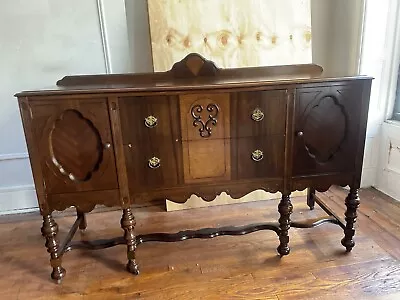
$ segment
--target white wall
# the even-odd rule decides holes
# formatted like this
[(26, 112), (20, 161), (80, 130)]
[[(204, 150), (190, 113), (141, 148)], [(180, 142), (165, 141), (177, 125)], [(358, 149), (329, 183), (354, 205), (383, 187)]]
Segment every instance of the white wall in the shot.
[[(53, 84), (64, 75), (115, 72), (124, 72), (132, 70), (130, 59), (125, 12), (125, 4), (123, 0), (68, 0), (2, 0), (0, 4), (0, 122), (0, 188), (0, 213), (6, 213), (16, 209), (35, 208), (37, 205), (30, 166), (17, 103), (13, 94), (22, 90), (39, 88)], [(133, 21), (132, 28), (137, 25)]]
[[(1, 55), (0, 78), (1, 85), (0, 90), (0, 139), (7, 142), (0, 143), (0, 213), (9, 213), (16, 209), (29, 209), (37, 206), (30, 167), (16, 99), (12, 95), (21, 90), (40, 88), (54, 83), (64, 75), (71, 74), (138, 72), (152, 71), (152, 64), (146, 0), (68, 0), (2, 0), (0, 6), (0, 51)], [(327, 69), (346, 72), (353, 71), (357, 67), (359, 40), (357, 33), (362, 22), (362, 0), (312, 0), (313, 60)]]

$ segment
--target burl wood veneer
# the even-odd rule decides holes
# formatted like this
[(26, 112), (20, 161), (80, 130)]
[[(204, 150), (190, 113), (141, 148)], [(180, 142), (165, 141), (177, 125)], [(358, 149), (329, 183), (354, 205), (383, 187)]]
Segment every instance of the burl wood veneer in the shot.
[[(42, 230), (53, 270), (50, 276), (59, 283), (65, 275), (62, 259), (65, 252), (78, 248), (98, 249), (126, 243), (128, 260), (127, 270), (138, 275), (139, 271), (135, 258), (135, 249), (140, 243), (154, 241), (179, 241), (191, 238), (210, 238), (222, 235), (241, 235), (265, 229), (275, 231), (279, 238), (278, 253), (282, 256), (289, 254), (289, 227), (310, 228), (329, 221), (344, 228), (343, 246), (349, 251), (354, 247), (354, 225), (356, 221), (370, 91), (372, 78), (364, 76), (334, 76), (324, 73), (317, 64), (233, 69), (219, 69), (211, 62), (196, 54), (190, 54), (167, 72), (142, 74), (67, 76), (60, 80), (54, 89), (21, 92), (17, 94), (29, 152), (43, 224)], [(158, 233), (136, 236), (134, 230), (135, 220), (131, 207), (133, 203), (144, 203), (161, 197), (183, 203), (192, 193), (210, 201), (223, 191), (234, 197), (240, 197), (256, 189), (283, 193), (278, 208), (280, 217), (277, 223), (252, 224), (240, 227), (210, 228), (173, 233)], [(112, 239), (81, 243), (71, 241), (77, 230), (87, 228), (85, 215), (98, 204), (122, 207), (121, 225), (125, 235)], [(307, 202), (312, 210), (316, 201), (329, 214), (326, 218), (301, 223), (290, 220), (293, 209), (290, 198), (291, 191), (309, 189)], [(332, 185), (350, 186), (350, 191), (345, 201), (347, 208), (344, 222), (325, 204), (314, 197), (315, 191), (325, 191)], [(57, 238), (58, 227), (52, 216), (54, 210), (63, 210), (72, 206), (76, 207), (78, 216), (65, 241), (60, 243)]]

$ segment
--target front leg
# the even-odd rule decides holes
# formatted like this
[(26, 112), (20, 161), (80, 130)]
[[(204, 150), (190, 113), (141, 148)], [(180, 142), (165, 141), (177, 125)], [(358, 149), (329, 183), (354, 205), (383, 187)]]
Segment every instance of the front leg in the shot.
[(80, 223), (79, 225), (79, 229), (83, 231), (86, 230), (87, 226), (87, 222), (85, 213), (82, 212), (77, 209), (77, 216), (78, 218), (82, 218)]
[(309, 206), (310, 210), (313, 210), (315, 206), (315, 189), (311, 188), (308, 188), (307, 191), (307, 205)]
[(61, 280), (65, 277), (66, 271), (61, 265), (62, 261), (62, 257), (59, 253), (59, 241), (57, 240), (58, 226), (54, 220), (51, 214), (43, 216), (43, 220), (42, 233), (46, 239), (45, 245), (47, 250), (50, 254), (50, 263), (53, 269), (51, 274), (51, 278), (58, 283), (61, 283)]
[(136, 222), (131, 210), (131, 208), (126, 208), (128, 209), (123, 209), (123, 213), (121, 221), (121, 226), (124, 231), (124, 238), (127, 245), (127, 254), (128, 262), (126, 267), (129, 272), (138, 275), (139, 271), (138, 266), (135, 259), (135, 253), (137, 245), (136, 242), (136, 237), (134, 233), (134, 229)]
[(347, 208), (345, 214), (346, 228), (345, 226), (344, 232), (345, 236), (341, 241), (342, 245), (345, 247), (347, 252), (350, 252), (355, 245), (353, 238), (355, 234), (355, 230), (354, 226), (357, 218), (357, 209), (360, 205), (360, 201), (358, 193), (358, 188), (351, 188), (349, 193), (346, 198), (345, 203)]
[(290, 222), (291, 224), (290, 218), (293, 208), (290, 198), (290, 194), (288, 195), (282, 195), (282, 198), (278, 206), (278, 210), (280, 214), (279, 222), (280, 226), (280, 231), (279, 236), (280, 244), (277, 249), (277, 250), (281, 257), (290, 253), (290, 249), (288, 245), (289, 243), (289, 234), (288, 232), (290, 228)]

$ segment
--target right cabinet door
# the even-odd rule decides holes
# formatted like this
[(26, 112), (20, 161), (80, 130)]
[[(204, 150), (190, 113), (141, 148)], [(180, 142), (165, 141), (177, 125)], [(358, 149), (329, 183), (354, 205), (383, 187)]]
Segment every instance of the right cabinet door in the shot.
[(362, 100), (362, 85), (356, 82), (340, 84), (335, 83), (329, 86), (307, 87), (297, 89), (296, 93), (294, 134), (293, 167), (293, 176), (330, 174), (341, 172), (352, 172), (355, 168), (355, 158), (357, 153)]

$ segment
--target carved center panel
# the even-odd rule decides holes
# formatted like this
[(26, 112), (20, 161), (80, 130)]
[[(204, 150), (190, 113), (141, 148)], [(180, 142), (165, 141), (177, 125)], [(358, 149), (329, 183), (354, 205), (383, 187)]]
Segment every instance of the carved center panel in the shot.
[[(212, 127), (210, 126), (216, 126), (217, 124), (217, 118), (219, 110), (219, 106), (213, 103), (209, 103), (211, 104), (208, 104), (206, 110), (204, 110), (203, 106), (198, 104), (193, 106), (191, 109), (191, 113), (194, 119), (193, 124), (193, 126), (198, 127), (199, 125), (199, 132), (201, 137), (210, 137), (212, 132)], [(203, 111), (207, 111), (204, 114)]]
[(200, 182), (220, 180), (226, 180), (230, 178), (230, 107), (230, 101), (229, 94), (225, 93), (218, 93), (214, 94), (188, 94), (179, 96), (180, 100), (181, 131), (182, 141), (182, 150), (184, 174), (184, 179), (185, 183)]
[(98, 168), (103, 156), (102, 142), (99, 133), (91, 121), (83, 117), (81, 113), (75, 110), (66, 110), (54, 123), (49, 138), (49, 144), (52, 161), (61, 173), (73, 181), (86, 181), (90, 179), (92, 175)]
[(307, 150), (311, 156), (321, 163), (329, 161), (339, 150), (345, 138), (347, 126), (347, 117), (344, 108), (334, 96), (327, 96), (320, 99), (317, 104), (312, 106), (305, 117), (303, 129), (304, 138), (304, 142)]

